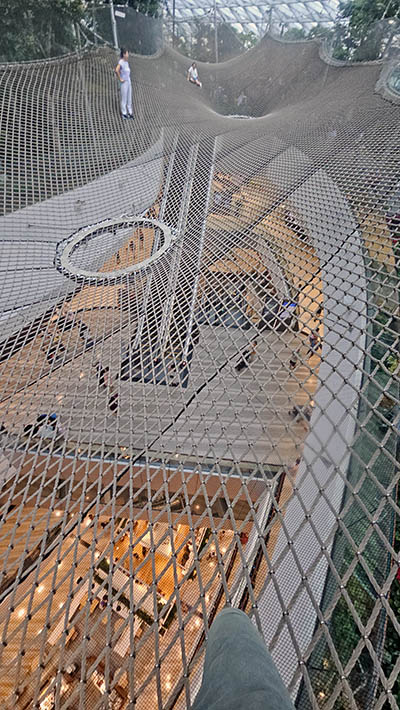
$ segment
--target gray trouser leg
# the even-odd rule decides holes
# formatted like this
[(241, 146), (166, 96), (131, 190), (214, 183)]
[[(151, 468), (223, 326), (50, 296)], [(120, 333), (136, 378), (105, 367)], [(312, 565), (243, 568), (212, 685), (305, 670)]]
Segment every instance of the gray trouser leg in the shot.
[(203, 673), (202, 685), (192, 706), (193, 710), (293, 710), (294, 706), (260, 634), (245, 613), (235, 609), (228, 608), (220, 612), (211, 627), (207, 644)]
[(123, 115), (127, 115), (128, 111), (127, 107), (129, 95), (130, 82), (129, 81), (125, 81), (120, 85), (120, 89), (121, 95), (120, 93), (121, 107), (121, 112)]
[(128, 114), (132, 115), (133, 114), (132, 101), (132, 90), (131, 81), (129, 80), (128, 84), (127, 97), (126, 101)]

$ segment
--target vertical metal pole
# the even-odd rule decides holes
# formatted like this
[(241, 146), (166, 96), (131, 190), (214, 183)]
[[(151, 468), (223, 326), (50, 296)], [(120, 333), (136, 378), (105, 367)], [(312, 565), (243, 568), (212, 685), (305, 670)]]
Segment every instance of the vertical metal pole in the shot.
[(93, 6), (92, 11), (93, 30), (94, 32), (94, 43), (96, 47), (97, 45), (97, 28), (95, 12), (95, 8)]
[(176, 10), (176, 0), (173, 0), (173, 4), (172, 11), (173, 15), (172, 20), (172, 46), (175, 47), (175, 30)]
[(115, 16), (114, 11), (113, 0), (110, 0), (110, 6), (111, 20), (113, 36), (114, 44), (115, 49), (118, 49), (119, 46), (118, 41), (117, 28)]
[(74, 23), (74, 28), (77, 45), (78, 51), (79, 53), (81, 50), (81, 43), (80, 32), (78, 23)]
[(217, 11), (216, 0), (214, 0), (214, 24), (215, 44), (215, 62), (218, 63), (218, 39), (217, 18)]

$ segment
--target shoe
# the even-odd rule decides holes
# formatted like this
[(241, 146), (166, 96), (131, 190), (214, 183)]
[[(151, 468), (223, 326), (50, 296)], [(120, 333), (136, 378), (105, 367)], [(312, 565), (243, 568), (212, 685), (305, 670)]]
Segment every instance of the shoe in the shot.
[(122, 114), (122, 118), (124, 119), (128, 119), (128, 115)]
[(131, 119), (135, 119), (134, 118), (133, 114), (129, 114), (127, 117), (127, 118)]

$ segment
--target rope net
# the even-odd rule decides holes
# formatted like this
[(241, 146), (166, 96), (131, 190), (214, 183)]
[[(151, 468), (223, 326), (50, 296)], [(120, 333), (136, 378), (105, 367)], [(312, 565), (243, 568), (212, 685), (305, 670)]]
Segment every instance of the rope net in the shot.
[(220, 65), (199, 65), (202, 90), (186, 81), (187, 60), (169, 49), (152, 58), (131, 57), (134, 121), (120, 118), (114, 54), (109, 48), (51, 61), (1, 67), (1, 357), (0, 696), (4, 708), (190, 708), (199, 686), (208, 630), (219, 610), (228, 604), (246, 611), (260, 630), (297, 708), (399, 708), (398, 478), (399, 402), (399, 185), (398, 108), (395, 93), (384, 97), (374, 89), (386, 65), (332, 66), (320, 60), (315, 43), (287, 45), (267, 39), (245, 56)]

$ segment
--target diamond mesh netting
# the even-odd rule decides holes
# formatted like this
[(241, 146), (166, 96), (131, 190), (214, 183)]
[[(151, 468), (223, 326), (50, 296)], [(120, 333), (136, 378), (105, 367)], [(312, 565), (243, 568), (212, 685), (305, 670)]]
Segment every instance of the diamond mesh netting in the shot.
[(202, 90), (186, 81), (188, 61), (168, 48), (153, 58), (131, 57), (134, 121), (120, 118), (114, 52), (104, 49), (51, 61), (1, 67), (1, 358), (0, 695), (4, 708), (189, 708), (199, 687), (206, 635), (218, 611), (228, 604), (246, 611), (260, 630), (297, 708), (396, 708), (400, 706), (398, 642), (400, 601), (398, 573), (399, 309), (399, 110), (395, 92), (376, 93), (383, 65), (333, 66), (322, 61), (314, 43), (287, 45), (267, 39), (245, 56), (218, 66), (199, 65)]

